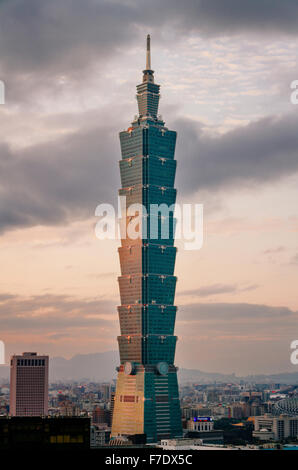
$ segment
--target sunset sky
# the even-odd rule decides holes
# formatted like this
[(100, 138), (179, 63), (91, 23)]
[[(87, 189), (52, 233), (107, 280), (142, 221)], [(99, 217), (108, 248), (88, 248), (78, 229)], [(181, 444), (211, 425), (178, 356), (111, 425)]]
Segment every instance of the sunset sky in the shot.
[(1, 0), (0, 5), (0, 78), (6, 85), (6, 104), (0, 106), (0, 339), (5, 342), (7, 355), (30, 350), (68, 358), (76, 355), (117, 349), (119, 293), (117, 279), (120, 269), (117, 251), (119, 241), (100, 241), (95, 236), (95, 207), (102, 202), (115, 204), (120, 181), (118, 161), (120, 157), (119, 131), (127, 128), (137, 112), (135, 85), (140, 84), (145, 63), (145, 41), (147, 33), (151, 34), (152, 63), (156, 83), (161, 85), (160, 111), (168, 127), (178, 132), (176, 158), (178, 162), (176, 182), (179, 203), (204, 203), (204, 245), (200, 251), (185, 251), (179, 240), (175, 273), (178, 277), (176, 300), (179, 309), (175, 332), (179, 337), (176, 360), (178, 366), (213, 372), (244, 374), (298, 371), (290, 362), (290, 343), (298, 338), (298, 106), (291, 103), (291, 82), (298, 79), (298, 5), (297, 1), (235, 0), (172, 1), (116, 0), (50, 0)]

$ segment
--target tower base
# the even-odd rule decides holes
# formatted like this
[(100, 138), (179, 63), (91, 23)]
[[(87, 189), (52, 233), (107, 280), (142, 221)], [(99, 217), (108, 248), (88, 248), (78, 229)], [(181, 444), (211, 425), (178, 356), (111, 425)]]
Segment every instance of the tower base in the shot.
[(177, 377), (177, 368), (174, 366), (169, 366), (168, 372), (162, 375), (157, 370), (156, 366), (142, 365), (135, 366), (135, 370), (128, 374), (124, 372), (124, 365), (120, 365), (118, 375), (114, 406), (111, 437), (126, 436), (137, 434), (146, 434), (148, 443), (154, 443), (162, 439), (182, 437), (182, 426)]

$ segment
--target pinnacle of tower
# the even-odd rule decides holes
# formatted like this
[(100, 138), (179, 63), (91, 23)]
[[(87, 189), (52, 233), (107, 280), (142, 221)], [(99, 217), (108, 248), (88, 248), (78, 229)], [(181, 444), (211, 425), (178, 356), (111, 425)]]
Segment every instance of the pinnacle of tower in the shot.
[(146, 68), (147, 70), (151, 69), (151, 59), (150, 42), (150, 36), (148, 33), (147, 38), (147, 43), (146, 60)]
[(148, 33), (147, 37), (146, 48), (146, 68), (143, 72), (143, 79), (141, 84), (137, 85), (137, 97), (139, 112), (139, 118), (144, 119), (149, 119), (157, 120), (158, 114), (158, 108), (160, 95), (159, 92), (160, 86), (154, 83), (154, 72), (151, 68), (151, 61), (150, 40), (150, 36)]
[(151, 68), (151, 61), (150, 38), (150, 34), (147, 35), (147, 40), (146, 45), (147, 43), (146, 50), (146, 68), (143, 72), (143, 82), (149, 82), (154, 83), (154, 75), (153, 77), (154, 72)]

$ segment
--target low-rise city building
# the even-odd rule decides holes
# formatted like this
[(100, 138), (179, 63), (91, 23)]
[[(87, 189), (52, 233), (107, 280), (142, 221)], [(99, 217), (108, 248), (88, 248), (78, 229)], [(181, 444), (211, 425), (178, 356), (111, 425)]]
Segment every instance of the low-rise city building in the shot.
[(276, 416), (268, 414), (263, 415), (255, 417), (254, 429), (253, 436), (256, 438), (261, 438), (264, 440), (265, 435), (272, 436), (270, 438), (278, 441), (286, 439), (290, 437), (298, 438), (298, 416), (290, 416), (284, 415)]

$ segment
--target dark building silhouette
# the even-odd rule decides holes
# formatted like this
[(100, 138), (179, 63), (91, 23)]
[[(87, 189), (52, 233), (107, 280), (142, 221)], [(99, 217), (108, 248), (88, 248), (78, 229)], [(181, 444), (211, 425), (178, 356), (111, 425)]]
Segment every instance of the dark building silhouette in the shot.
[(90, 419), (78, 417), (49, 417), (45, 418), (39, 417), (0, 417), (0, 449), (25, 449), (23, 450), (34, 449), (89, 449), (90, 445)]

